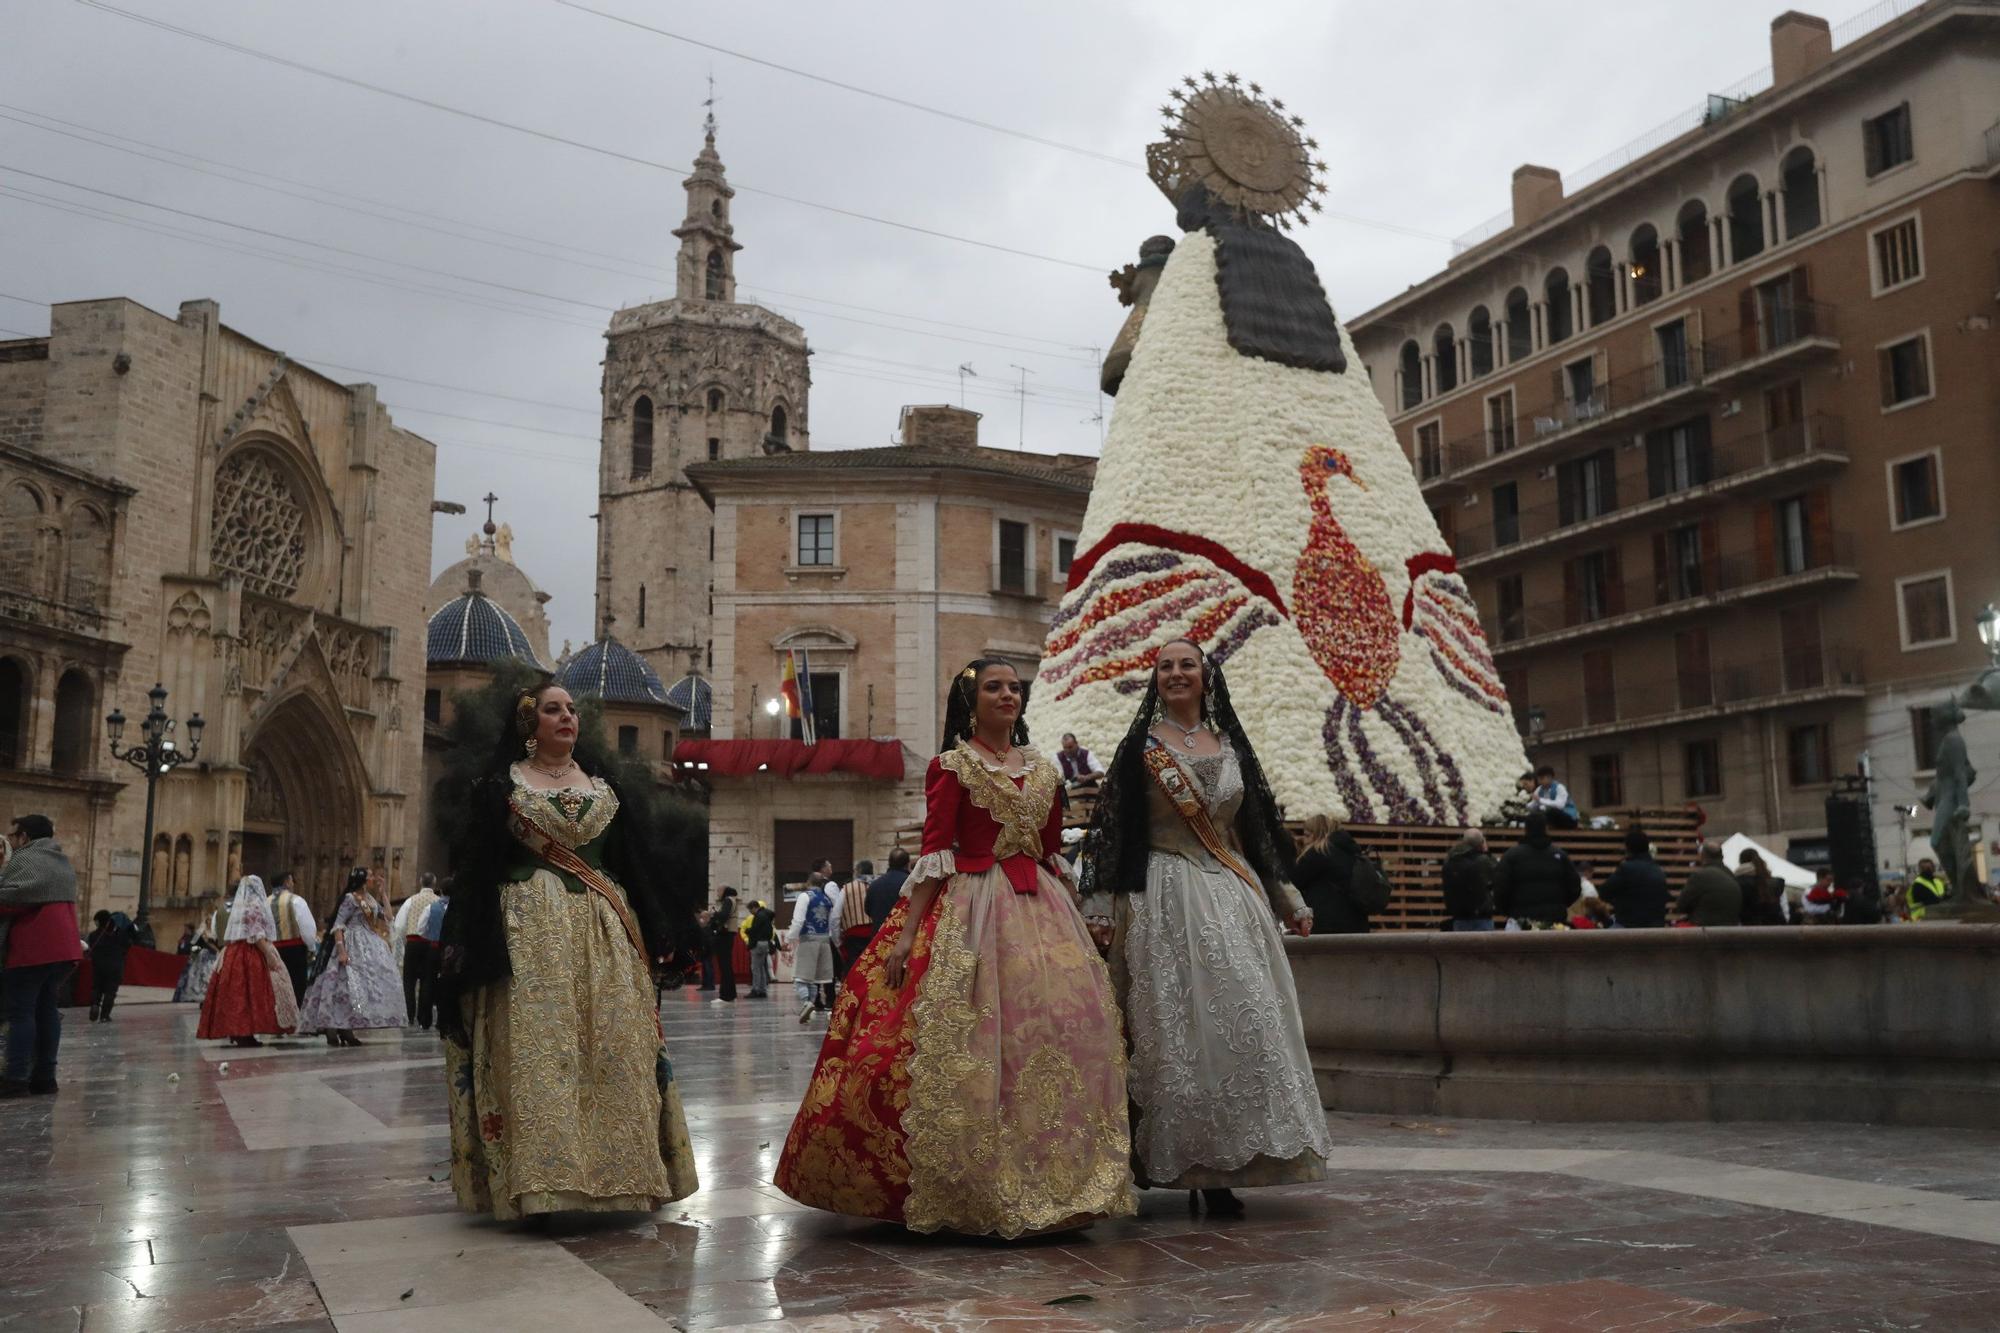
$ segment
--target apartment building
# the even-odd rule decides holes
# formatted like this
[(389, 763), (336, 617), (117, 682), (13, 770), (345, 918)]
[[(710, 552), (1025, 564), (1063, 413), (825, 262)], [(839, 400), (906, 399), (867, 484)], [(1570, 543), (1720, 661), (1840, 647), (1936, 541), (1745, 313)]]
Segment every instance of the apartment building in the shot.
[[(1841, 775), (1870, 765), (1878, 859), (1891, 872), (1927, 850), (1920, 800), (1937, 734), (1930, 710), (1986, 663), (1976, 618), (2000, 593), (2000, 534), (1989, 506), (2000, 485), (2000, 4), (1992, 0), (1886, 4), (1835, 33), (1823, 19), (1787, 12), (1772, 22), (1770, 71), (1702, 104), (1586, 174), (1580, 189), (1538, 165), (1514, 173), (1512, 212), (1467, 238), (1448, 267), (1350, 323), (1353, 337), (1477, 601), (1532, 757), (1558, 767), (1584, 805), (1699, 802), (1716, 831), (1761, 834), (1806, 863), (1826, 857), (1824, 799)], [(1977, 765), (1999, 765), (2000, 724), (1980, 717), (1965, 729)], [(2000, 788), (1974, 798), (1984, 846), (2000, 836)]]

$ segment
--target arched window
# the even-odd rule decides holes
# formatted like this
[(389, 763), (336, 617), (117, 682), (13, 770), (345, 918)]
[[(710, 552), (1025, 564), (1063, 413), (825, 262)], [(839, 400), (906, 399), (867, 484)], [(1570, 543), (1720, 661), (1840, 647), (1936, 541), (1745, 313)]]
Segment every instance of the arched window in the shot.
[(1516, 287), (1507, 295), (1504, 305), (1505, 314), (1507, 359), (1510, 364), (1532, 355), (1532, 332), (1531, 305), (1528, 294), (1524, 288)]
[(1412, 338), (1403, 345), (1399, 358), (1399, 369), (1402, 381), (1400, 399), (1402, 408), (1406, 410), (1417, 406), (1423, 399), (1423, 387), (1421, 353), (1418, 343)]
[(1590, 326), (1595, 327), (1615, 317), (1617, 312), (1616, 279), (1612, 258), (1608, 247), (1600, 246), (1591, 251), (1586, 261), (1586, 312)]
[(635, 402), (632, 411), (630, 477), (637, 478), (649, 476), (653, 466), (654, 426), (654, 408), (650, 398), (642, 395)]
[(80, 773), (88, 769), (92, 749), (91, 740), (95, 692), (89, 679), (82, 671), (71, 669), (60, 678), (56, 689), (53, 737), (52, 766), (57, 773)]
[(1809, 147), (1801, 145), (1793, 149), (1781, 162), (1781, 188), (1784, 193), (1783, 215), (1785, 238), (1789, 240), (1817, 229), (1822, 223), (1815, 155)]
[(713, 301), (721, 301), (725, 299), (725, 265), (720, 249), (710, 250), (706, 266), (706, 299)]
[(1660, 248), (1657, 230), (1650, 224), (1643, 224), (1632, 233), (1629, 248), (1629, 274), (1634, 307), (1643, 306), (1659, 298), (1663, 289)]
[(769, 432), (771, 440), (777, 444), (788, 446), (788, 420), (786, 411), (782, 404), (772, 406)]
[(1573, 331), (1573, 314), (1570, 281), (1565, 268), (1558, 267), (1550, 272), (1545, 281), (1544, 295), (1545, 299), (1546, 341), (1549, 346), (1559, 343), (1570, 337)]
[(40, 496), (26, 485), (15, 484), (0, 488), (0, 583), (8, 587), (40, 593), (42, 588), (38, 573), (37, 549), (43, 506)]
[(1457, 346), (1453, 329), (1447, 322), (1438, 326), (1433, 335), (1433, 378), (1436, 392), (1443, 393), (1455, 389), (1457, 385)]
[(724, 408), (724, 396), (722, 390), (712, 387), (706, 394), (706, 408), (709, 413), (720, 413)]
[(1707, 277), (1713, 270), (1711, 231), (1706, 205), (1701, 200), (1690, 200), (1684, 204), (1677, 215), (1676, 226), (1679, 254), (1679, 284), (1683, 285)]
[(26, 725), (28, 714), (30, 682), (29, 674), (18, 659), (0, 657), (0, 769), (21, 768), (26, 758), (25, 750), (27, 739)]
[(1471, 377), (1475, 379), (1491, 373), (1494, 362), (1493, 333), (1491, 317), (1487, 307), (1481, 305), (1474, 308), (1468, 319), (1468, 355)]
[(100, 512), (86, 505), (72, 507), (68, 514), (65, 533), (67, 582), (64, 599), (71, 604), (95, 609), (104, 606), (111, 552), (108, 526)]
[(711, 201), (711, 217), (718, 220), (722, 217), (721, 201), (719, 199)]
[(1726, 203), (1732, 263), (1740, 263), (1761, 253), (1766, 244), (1762, 192), (1759, 183), (1753, 175), (1746, 173), (1735, 180), (1728, 189)]

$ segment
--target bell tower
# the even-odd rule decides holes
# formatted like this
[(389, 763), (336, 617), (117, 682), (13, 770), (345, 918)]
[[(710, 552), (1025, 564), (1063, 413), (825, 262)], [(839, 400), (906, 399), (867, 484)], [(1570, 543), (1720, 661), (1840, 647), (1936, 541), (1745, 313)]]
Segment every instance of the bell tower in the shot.
[(617, 310), (606, 333), (597, 538), (597, 624), (615, 617), (621, 639), (667, 680), (679, 676), (691, 655), (708, 662), (713, 551), (711, 513), (684, 473), (690, 463), (808, 449), (809, 350), (803, 329), (776, 313), (738, 300), (734, 260), (739, 250), (731, 216), (734, 195), (717, 150), (712, 94), (703, 126), (704, 143), (685, 182), (686, 214), (672, 234), (679, 242), (674, 296)]
[(743, 247), (734, 238), (729, 214), (735, 191), (727, 184), (723, 164), (715, 148), (716, 123), (712, 106), (704, 120), (705, 144), (695, 160), (695, 170), (684, 182), (688, 208), (682, 224), (671, 233), (681, 241), (677, 265), (676, 300), (684, 301), (735, 302), (734, 254)]

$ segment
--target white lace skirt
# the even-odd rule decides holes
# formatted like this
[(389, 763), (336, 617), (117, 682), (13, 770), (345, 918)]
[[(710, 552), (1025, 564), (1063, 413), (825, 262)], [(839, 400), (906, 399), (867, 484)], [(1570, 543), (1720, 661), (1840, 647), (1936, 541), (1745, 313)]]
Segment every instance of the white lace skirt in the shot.
[(1126, 1014), (1132, 1049), (1128, 1075), (1130, 1096), (1138, 1112), (1133, 1151), (1147, 1181), (1157, 1187), (1215, 1188), (1288, 1183), (1321, 1178), (1332, 1144), (1306, 1048), (1299, 1004), (1277, 921), (1264, 895), (1227, 871), (1204, 869), (1178, 855), (1156, 851), (1149, 860), (1146, 893), (1130, 895), (1118, 942), (1127, 975)]

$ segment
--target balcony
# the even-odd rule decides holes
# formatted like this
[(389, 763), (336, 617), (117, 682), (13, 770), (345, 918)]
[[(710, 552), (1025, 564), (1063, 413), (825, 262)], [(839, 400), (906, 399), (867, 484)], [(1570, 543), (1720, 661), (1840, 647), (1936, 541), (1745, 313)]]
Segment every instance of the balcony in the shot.
[(1813, 586), (1857, 581), (1851, 535), (1838, 534), (1820, 544), (1825, 548), (1803, 552), (1796, 568), (1787, 569), (1764, 553), (1743, 553), (1702, 559), (1697, 568), (1611, 584), (1594, 593), (1580, 590), (1577, 597), (1533, 604), (1489, 627), (1489, 644), (1496, 657), (1515, 655), (1724, 608)]
[(1796, 373), (1801, 366), (1838, 356), (1840, 349), (1835, 308), (1827, 304), (1787, 298), (1761, 301), (1760, 318), (1708, 342), (1704, 347), (1709, 385), (1719, 391), (1749, 390)]
[[(1518, 557), (1536, 555), (1638, 520), (1665, 516), (1720, 495), (1751, 489), (1763, 481), (1844, 466), (1848, 461), (1838, 418), (1819, 415), (1783, 427), (1757, 430), (1711, 446), (1693, 458), (1668, 463), (1656, 478), (1649, 463), (1646, 496), (1596, 514), (1579, 516), (1574, 505), (1566, 516), (1559, 501), (1519, 511), (1511, 541), (1497, 542), (1492, 525), (1458, 533), (1452, 542), (1462, 572), (1490, 567)], [(1663, 486), (1673, 486), (1657, 496), (1649, 493)]]
[(1679, 671), (1630, 682), (1614, 681), (1611, 690), (1591, 696), (1580, 687), (1574, 695), (1546, 702), (1534, 700), (1531, 711), (1539, 716), (1540, 733), (1526, 732), (1533, 745), (1549, 745), (1669, 725), (1678, 725), (1833, 698), (1861, 697), (1865, 692), (1859, 652), (1852, 648), (1826, 648), (1814, 646), (1742, 663), (1723, 663), (1701, 670)]
[(1552, 403), (1522, 417), (1508, 437), (1519, 441), (1513, 448), (1499, 447), (1490, 428), (1445, 445), (1438, 473), (1421, 479), (1426, 490), (1448, 481), (1462, 483), (1529, 459), (1546, 464), (1571, 451), (1562, 446), (1591, 442), (1610, 434), (1628, 434), (1679, 416), (1713, 396), (1704, 384), (1703, 349), (1695, 348), (1675, 360), (1640, 367), (1592, 386), (1588, 392)]

